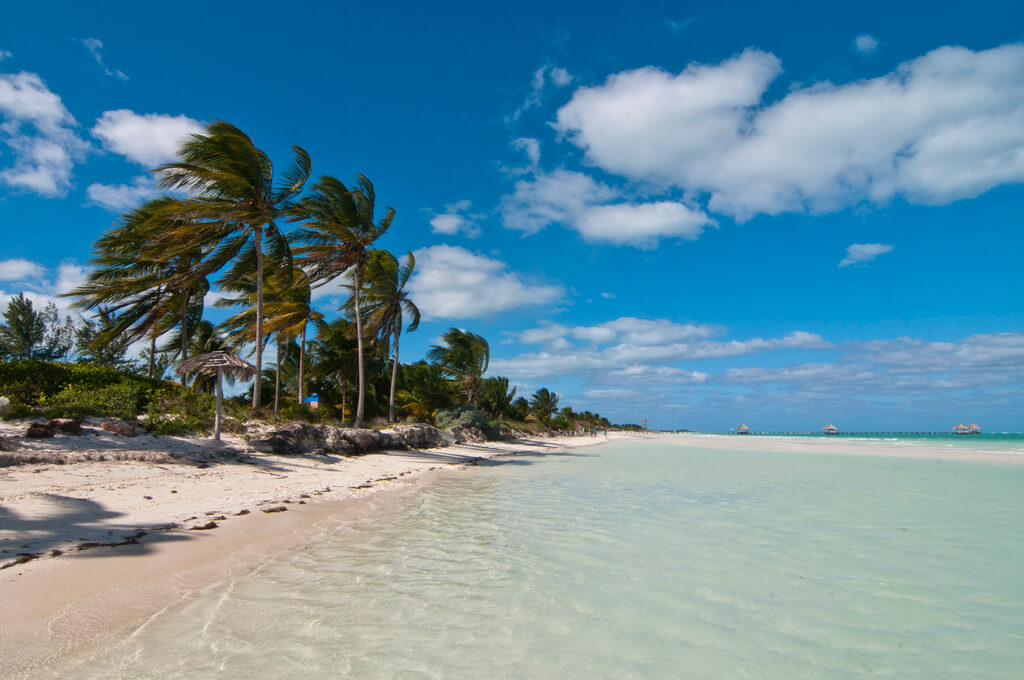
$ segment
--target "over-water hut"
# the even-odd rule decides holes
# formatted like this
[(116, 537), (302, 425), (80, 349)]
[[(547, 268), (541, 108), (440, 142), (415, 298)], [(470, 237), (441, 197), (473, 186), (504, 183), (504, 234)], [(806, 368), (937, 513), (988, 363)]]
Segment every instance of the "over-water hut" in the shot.
[(209, 376), (216, 376), (216, 408), (214, 434), (214, 439), (220, 441), (222, 419), (222, 376), (227, 375), (240, 380), (247, 380), (256, 374), (255, 366), (232, 354), (222, 351), (217, 351), (191, 357), (182, 362), (175, 371), (182, 375), (191, 374), (199, 374)]
[(962, 424), (957, 424), (953, 429), (953, 434), (969, 434), (969, 431), (968, 427)]
[(735, 430), (737, 434), (749, 434), (750, 428), (744, 424), (739, 425)]
[(827, 424), (823, 429), (824, 434), (838, 434), (839, 431), (837, 427), (832, 424)]
[(970, 434), (980, 434), (981, 430), (980, 426), (975, 423), (968, 424), (968, 430)]

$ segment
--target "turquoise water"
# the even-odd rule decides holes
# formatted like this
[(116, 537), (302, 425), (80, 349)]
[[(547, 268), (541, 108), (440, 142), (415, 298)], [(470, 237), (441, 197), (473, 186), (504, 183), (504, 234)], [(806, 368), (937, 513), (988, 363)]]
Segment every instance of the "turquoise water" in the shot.
[(614, 443), (559, 455), (514, 457), (510, 463), (451, 473), (391, 508), (332, 532), (229, 582), (215, 584), (158, 616), (126, 640), (66, 674), (79, 678), (565, 678), (1019, 678), (1024, 659), (1024, 465), (856, 456), (760, 453), (692, 448), (649, 442)]
[(833, 435), (826, 435), (820, 432), (806, 433), (781, 433), (759, 432), (754, 434), (738, 435), (731, 433), (717, 433), (735, 436), (746, 436), (789, 437), (800, 439), (810, 438), (843, 441), (887, 442), (911, 446), (924, 446), (955, 449), (961, 449), (1000, 453), (1005, 452), (1024, 453), (1024, 433), (1010, 432), (988, 432), (966, 435), (959, 435), (951, 433), (904, 433), (900, 434), (890, 433), (884, 434), (840, 433)]

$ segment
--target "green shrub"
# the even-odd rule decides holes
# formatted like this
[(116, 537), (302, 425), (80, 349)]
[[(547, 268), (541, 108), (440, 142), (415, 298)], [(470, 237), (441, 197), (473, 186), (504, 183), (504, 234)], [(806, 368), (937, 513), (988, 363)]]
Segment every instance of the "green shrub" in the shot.
[(441, 409), (434, 414), (435, 426), (442, 430), (457, 426), (474, 427), (479, 429), (489, 436), (493, 436), (495, 431), (486, 415), (471, 406), (464, 406), (448, 409)]
[(48, 417), (60, 417), (83, 418), (89, 416), (113, 416), (127, 420), (133, 420), (142, 410), (148, 399), (148, 390), (143, 386), (129, 382), (125, 382), (98, 388), (75, 386), (68, 387), (51, 397), (42, 396), (38, 402)]
[(171, 435), (182, 435), (210, 431), (214, 426), (216, 398), (212, 395), (192, 393), (182, 389), (177, 390), (166, 390), (156, 395), (149, 409), (149, 418), (147, 424), (147, 430), (154, 434)]

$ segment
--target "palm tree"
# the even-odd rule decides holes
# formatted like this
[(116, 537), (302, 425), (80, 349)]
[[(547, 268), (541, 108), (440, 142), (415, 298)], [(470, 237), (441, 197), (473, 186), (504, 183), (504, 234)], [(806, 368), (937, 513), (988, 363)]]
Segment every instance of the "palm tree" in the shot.
[(407, 253), (404, 262), (400, 262), (393, 254), (384, 250), (376, 250), (371, 253), (365, 272), (365, 312), (370, 326), (387, 348), (393, 337), (392, 371), (389, 398), (389, 422), (395, 422), (395, 398), (399, 367), (399, 340), (403, 327), (405, 313), (409, 316), (408, 332), (415, 332), (420, 321), (420, 312), (409, 296), (406, 286), (415, 268), (415, 258), (411, 252)]
[(188, 356), (188, 338), (203, 314), (203, 298), (210, 288), (207, 279), (195, 270), (209, 249), (198, 243), (190, 243), (170, 254), (158, 241), (164, 233), (181, 225), (166, 219), (165, 209), (177, 199), (164, 196), (126, 214), (119, 225), (96, 240), (92, 262), (97, 267), (89, 273), (84, 284), (63, 295), (78, 298), (74, 307), (90, 310), (103, 308), (116, 315), (93, 340), (100, 344), (126, 339), (130, 343), (149, 335), (149, 374), (153, 376), (157, 336), (177, 326), (183, 331), (178, 334), (182, 361)]
[(352, 190), (333, 176), (322, 176), (313, 189), (313, 193), (302, 200), (295, 216), (307, 220), (294, 234), (295, 241), (305, 244), (294, 251), (303, 257), (303, 264), (312, 279), (322, 285), (345, 273), (350, 273), (357, 338), (358, 395), (354, 426), (359, 428), (363, 425), (366, 387), (364, 359), (362, 319), (360, 300), (364, 272), (372, 244), (386, 232), (394, 217), (394, 210), (388, 206), (381, 220), (375, 221), (375, 194), (372, 182), (360, 173)]
[(500, 376), (485, 380), (480, 397), (481, 407), (490, 417), (498, 419), (507, 417), (511, 414), (513, 401), (515, 400), (516, 387), (509, 388), (509, 381), (507, 377)]
[[(253, 389), (253, 411), (260, 407), (261, 348), (264, 339), (263, 278), (264, 262), (263, 237), (267, 236), (273, 258), (284, 260), (290, 257), (284, 235), (275, 222), (293, 213), (296, 199), (310, 176), (311, 164), (308, 154), (300, 147), (294, 145), (291, 165), (276, 183), (273, 165), (268, 155), (257, 147), (249, 137), (233, 125), (218, 121), (209, 125), (203, 134), (194, 135), (180, 148), (178, 161), (159, 167), (162, 188), (187, 192), (190, 196), (167, 206), (165, 214), (180, 225), (163, 236), (162, 242), (173, 252), (194, 243), (206, 243), (216, 246), (196, 271), (205, 275), (218, 270), (249, 248), (255, 256), (256, 312), (255, 316), (256, 372)], [(247, 272), (240, 265), (249, 258), (244, 255), (221, 281), (236, 280)]]
[(489, 365), (489, 345), (483, 337), (468, 331), (464, 331), (453, 327), (442, 335), (443, 346), (431, 346), (428, 351), (428, 358), (432, 361), (438, 363), (447, 376), (455, 381), (469, 405), (474, 405), (483, 381), (483, 376)]
[(337, 386), (341, 397), (342, 420), (344, 421), (347, 402), (348, 387), (353, 378), (352, 371), (355, 365), (354, 356), (358, 351), (354, 337), (354, 324), (346, 319), (340, 318), (325, 325), (317, 326), (317, 338), (312, 344), (310, 353), (313, 359), (311, 372), (314, 379), (333, 380)]
[(551, 392), (546, 388), (540, 388), (532, 397), (530, 403), (531, 412), (537, 419), (539, 423), (546, 427), (550, 426), (552, 414), (557, 411), (559, 399), (558, 395)]

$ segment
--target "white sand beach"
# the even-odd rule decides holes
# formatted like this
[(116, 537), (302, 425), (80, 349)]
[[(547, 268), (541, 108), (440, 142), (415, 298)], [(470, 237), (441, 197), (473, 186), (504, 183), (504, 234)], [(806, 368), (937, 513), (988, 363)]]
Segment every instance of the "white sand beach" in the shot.
[[(395, 494), (413, 491), (431, 470), (455, 470), (503, 456), (548, 454), (562, 449), (604, 443), (604, 437), (565, 437), (466, 444), (423, 450), (390, 451), (351, 457), (328, 455), (283, 456), (255, 451), (241, 438), (229, 435), (219, 447), (199, 438), (141, 436), (130, 438), (103, 433), (19, 442), (35, 454), (85, 462), (31, 464), (0, 468), (0, 567), (0, 657), (5, 660), (0, 677), (17, 677), (134, 625), (207, 582), (221, 578), (234, 567), (251, 565), (259, 556), (281, 551), (340, 521), (366, 515)], [(1, 423), (0, 433), (9, 437), (25, 429), (22, 423)]]

